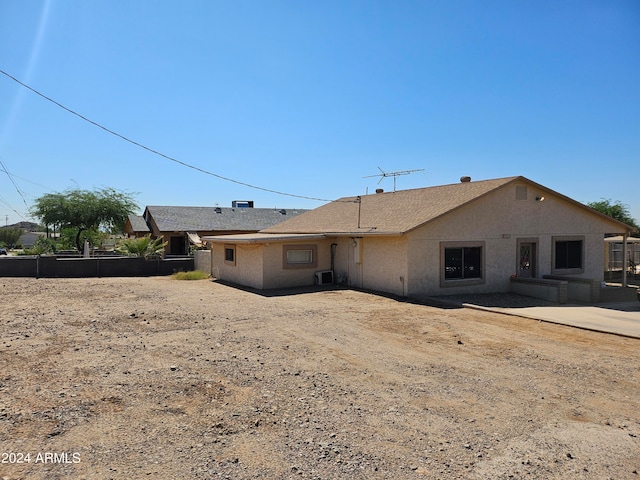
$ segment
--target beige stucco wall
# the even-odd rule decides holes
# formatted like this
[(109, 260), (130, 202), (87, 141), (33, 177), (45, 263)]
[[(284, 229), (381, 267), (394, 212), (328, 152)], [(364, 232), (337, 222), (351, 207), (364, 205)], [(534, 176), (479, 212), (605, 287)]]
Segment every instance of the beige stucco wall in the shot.
[(258, 289), (264, 289), (262, 254), (262, 245), (256, 244), (236, 244), (235, 264), (231, 264), (225, 261), (224, 256), (225, 244), (217, 243), (213, 243), (211, 250), (212, 275), (214, 278)]
[[(516, 185), (512, 184), (446, 216), (408, 234), (408, 295), (441, 295), (462, 293), (509, 292), (509, 276), (517, 272), (518, 264), (517, 239), (535, 239), (537, 243), (537, 277), (552, 273), (553, 236), (580, 236), (584, 242), (584, 272), (570, 276), (601, 280), (603, 275), (603, 234), (616, 228), (606, 221), (560, 198), (527, 186), (527, 200), (516, 199)], [(459, 241), (485, 241), (485, 283), (478, 285), (440, 288), (440, 242)], [(537, 201), (536, 196), (545, 196), (544, 201)]]
[[(346, 252), (348, 285), (354, 287), (377, 291), (381, 291), (398, 295), (406, 295), (407, 263), (407, 237), (375, 236), (342, 239), (338, 244), (338, 249), (342, 252)], [(340, 262), (336, 261), (336, 271), (339, 273), (345, 270), (344, 265), (344, 256), (335, 255)]]
[[(263, 251), (264, 273), (264, 284), (264, 289), (283, 288), (294, 286), (304, 286), (313, 285), (315, 281), (315, 272), (319, 271), (330, 270), (331, 264), (331, 239), (324, 240), (303, 241), (276, 243), (272, 243), (265, 245)], [(315, 266), (311, 267), (288, 269), (283, 268), (283, 247), (286, 245), (316, 245), (317, 263)]]
[(194, 250), (194, 266), (195, 270), (203, 271), (208, 274), (211, 274), (211, 250)]
[(346, 285), (350, 285), (353, 278), (353, 265), (352, 258), (353, 254), (352, 241), (349, 237), (340, 237), (331, 239), (331, 243), (336, 243), (334, 265), (334, 274), (336, 283)]
[[(313, 285), (315, 281), (315, 272), (331, 269), (331, 239), (322, 240), (287, 242), (277, 242), (262, 244), (235, 244), (236, 252), (234, 265), (224, 261), (224, 250), (225, 244), (215, 242), (212, 246), (212, 273), (214, 277), (226, 281), (259, 289), (283, 288), (297, 286)], [(283, 246), (288, 245), (302, 245), (316, 245), (317, 264), (312, 267), (287, 269), (283, 268)]]
[(381, 236), (364, 238), (340, 237), (328, 238), (322, 241), (302, 242), (317, 245), (318, 264), (316, 268), (294, 269), (282, 269), (283, 246), (295, 244), (295, 242), (274, 243), (263, 246), (264, 279), (263, 288), (280, 288), (298, 285), (313, 285), (315, 271), (331, 270), (331, 245), (335, 243), (334, 276), (336, 283), (343, 283), (353, 287), (387, 292), (402, 295), (406, 294), (404, 284), (407, 274), (406, 237), (385, 237)]

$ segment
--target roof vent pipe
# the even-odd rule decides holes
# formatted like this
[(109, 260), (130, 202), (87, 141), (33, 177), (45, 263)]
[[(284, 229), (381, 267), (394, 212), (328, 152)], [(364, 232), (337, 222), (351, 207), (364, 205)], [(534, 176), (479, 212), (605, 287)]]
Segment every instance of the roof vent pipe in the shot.
[(463, 176), (460, 178), (460, 182), (462, 183), (466, 183), (471, 182), (471, 177), (469, 176)]
[(384, 189), (380, 188), (378, 188), (375, 190), (376, 194), (384, 193)]

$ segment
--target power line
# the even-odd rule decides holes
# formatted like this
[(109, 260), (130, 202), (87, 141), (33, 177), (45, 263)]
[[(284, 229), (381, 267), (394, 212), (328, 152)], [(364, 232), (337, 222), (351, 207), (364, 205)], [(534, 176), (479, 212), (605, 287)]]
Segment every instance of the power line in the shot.
[(222, 180), (265, 192), (302, 199), (325, 202), (331, 202), (336, 201), (320, 198), (307, 196), (288, 193), (262, 187), (251, 184), (226, 177), (180, 160), (153, 149), (131, 139), (108, 128), (92, 120), (69, 108), (29, 86), (1, 69), (1, 73), (15, 82), (62, 109), (103, 130), (123, 140), (147, 151), (188, 168), (217, 178)]
[[(22, 177), (13, 173), (11, 173), (10, 172), (11, 177), (15, 179), (19, 179), (25, 182), (27, 182), (46, 190), (53, 190), (52, 188), (33, 181), (27, 178)], [(5, 173), (9, 173), (5, 168), (0, 168), (0, 171), (4, 171)], [(22, 192), (24, 193), (28, 196), (33, 196), (25, 192)]]
[(26, 221), (28, 221), (28, 219), (14, 208), (1, 196), (0, 197), (0, 204), (4, 204), (7, 208), (13, 212), (21, 218)]
[[(26, 200), (22, 191), (18, 187), (13, 178), (13, 176), (8, 170), (0, 155), (0, 162), (1, 170), (4, 171), (12, 183), (18, 193), (22, 199), (24, 204), (28, 212), (29, 208), (26, 201)], [(0, 195), (0, 202), (4, 204), (8, 208), (15, 213), (22, 219), (27, 220), (25, 217), (14, 208)]]
[(20, 196), (22, 199), (24, 204), (27, 209), (29, 208), (23, 194), (24, 193), (19, 189), (12, 176), (8, 170), (1, 156), (0, 157), (0, 165), (14, 186), (17, 192)]

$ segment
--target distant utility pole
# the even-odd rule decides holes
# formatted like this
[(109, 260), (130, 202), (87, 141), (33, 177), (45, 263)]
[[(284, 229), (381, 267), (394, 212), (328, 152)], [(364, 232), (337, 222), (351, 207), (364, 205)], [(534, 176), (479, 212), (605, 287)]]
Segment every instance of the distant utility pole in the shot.
[(5, 226), (8, 227), (8, 215), (5, 215)]
[(362, 178), (370, 178), (378, 176), (381, 177), (378, 184), (386, 177), (394, 177), (394, 193), (396, 190), (396, 177), (402, 175), (407, 175), (411, 173), (420, 171), (424, 171), (424, 169), (409, 170), (403, 171), (391, 172), (387, 172), (383, 171), (379, 166), (378, 168), (381, 173), (379, 174), (368, 176)]

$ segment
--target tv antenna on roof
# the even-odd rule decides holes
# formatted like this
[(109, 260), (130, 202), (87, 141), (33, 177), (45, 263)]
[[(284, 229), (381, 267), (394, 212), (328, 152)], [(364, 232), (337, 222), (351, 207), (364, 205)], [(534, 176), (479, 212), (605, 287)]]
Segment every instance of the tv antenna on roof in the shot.
[(424, 171), (424, 169), (418, 169), (401, 171), (393, 172), (387, 172), (383, 171), (380, 167), (376, 167), (382, 172), (379, 174), (368, 176), (362, 178), (370, 178), (378, 176), (381, 177), (377, 184), (380, 184), (382, 180), (386, 177), (394, 177), (394, 193), (396, 190), (396, 178), (401, 175), (407, 175), (414, 172)]

